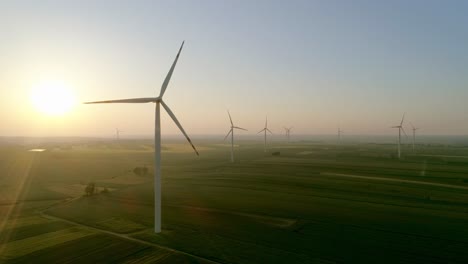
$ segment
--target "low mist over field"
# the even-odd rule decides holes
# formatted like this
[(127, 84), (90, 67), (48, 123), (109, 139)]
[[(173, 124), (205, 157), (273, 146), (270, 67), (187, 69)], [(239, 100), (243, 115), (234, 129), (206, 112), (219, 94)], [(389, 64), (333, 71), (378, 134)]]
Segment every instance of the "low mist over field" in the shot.
[[(394, 144), (343, 143), (294, 141), (289, 144), (276, 140), (265, 154), (261, 142), (240, 139), (234, 153), (240, 158), (233, 163), (229, 163), (229, 145), (218, 139), (199, 139), (200, 157), (195, 157), (184, 142), (168, 140), (162, 149), (163, 156), (162, 233), (155, 235), (153, 229), (152, 144), (151, 140), (51, 139), (38, 145), (21, 143), (0, 144), (2, 177), (0, 210), (8, 217), (2, 220), (1, 248), (3, 261), (15, 263), (32, 261), (123, 262), (132, 260), (158, 262), (164, 259), (170, 263), (219, 262), (257, 263), (266, 260), (271, 263), (346, 262), (383, 262), (392, 263), (407, 259), (414, 263), (426, 263), (436, 259), (463, 263), (468, 260), (464, 249), (468, 241), (468, 207), (464, 201), (468, 196), (468, 145), (417, 144), (417, 154), (411, 153), (409, 145), (404, 147), (405, 154), (402, 160), (397, 160)], [(33, 145), (47, 148), (45, 152), (27, 152)], [(88, 193), (89, 182), (95, 184), (93, 194)], [(441, 246), (451, 247), (449, 255)], [(87, 253), (75, 255), (75, 250)], [(280, 156), (271, 156), (278, 151)]]

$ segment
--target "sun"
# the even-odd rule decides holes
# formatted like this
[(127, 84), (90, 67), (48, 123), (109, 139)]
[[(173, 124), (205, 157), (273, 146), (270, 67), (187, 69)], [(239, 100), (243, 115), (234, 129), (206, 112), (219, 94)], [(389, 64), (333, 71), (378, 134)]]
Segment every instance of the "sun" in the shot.
[(76, 101), (75, 96), (72, 89), (64, 83), (56, 81), (49, 81), (47, 82), (43, 82), (33, 87), (31, 93), (31, 99), (32, 103), (36, 109), (40, 112), (44, 114), (51, 115), (55, 116), (62, 115), (70, 111), (74, 105)]

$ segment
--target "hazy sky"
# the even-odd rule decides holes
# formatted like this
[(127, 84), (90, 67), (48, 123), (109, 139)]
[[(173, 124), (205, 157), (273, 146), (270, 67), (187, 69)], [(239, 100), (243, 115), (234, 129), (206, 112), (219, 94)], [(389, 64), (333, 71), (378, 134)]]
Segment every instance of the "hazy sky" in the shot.
[[(183, 39), (186, 43), (165, 96), (165, 101), (173, 110), (189, 134), (225, 134), (229, 125), (226, 109), (230, 109), (236, 124), (256, 133), (261, 129), (267, 113), (271, 130), (283, 134), (282, 126), (295, 126), (294, 133), (309, 134), (335, 133), (339, 124), (347, 134), (389, 134), (397, 132), (388, 127), (398, 123), (403, 112), (407, 112), (407, 120), (422, 128), (422, 134), (468, 134), (468, 1), (373, 1), (202, 1), (0, 1), (0, 136), (76, 136), (113, 135), (115, 126), (126, 132), (121, 135), (149, 135), (153, 134), (154, 104), (75, 105), (66, 115), (52, 117), (40, 113), (30, 104), (31, 89), (44, 81), (59, 81), (72, 88), (79, 102), (93, 100), (156, 96)], [(177, 129), (163, 112), (163, 134), (176, 134)]]

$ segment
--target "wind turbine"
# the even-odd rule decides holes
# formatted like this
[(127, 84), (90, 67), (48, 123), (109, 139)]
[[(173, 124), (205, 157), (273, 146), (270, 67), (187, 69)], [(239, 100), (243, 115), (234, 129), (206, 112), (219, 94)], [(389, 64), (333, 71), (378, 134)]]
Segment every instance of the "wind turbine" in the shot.
[(391, 127), (394, 128), (398, 128), (398, 157), (400, 160), (401, 156), (401, 132), (402, 130), (406, 137), (407, 135), (403, 127), (404, 117), (405, 117), (405, 113), (404, 112), (402, 119), (400, 123), (400, 125)]
[(338, 129), (338, 139), (340, 143), (341, 141), (341, 139), (342, 133), (345, 131), (341, 130), (340, 126)]
[(416, 130), (420, 129), (419, 128), (415, 128), (413, 124), (411, 123), (410, 123), (412, 127), (413, 133), (413, 145), (412, 143), (413, 148), (413, 152), (415, 152), (415, 142)]
[(247, 131), (247, 129), (242, 128), (235, 126), (234, 125), (230, 114), (227, 110), (229, 118), (230, 119), (231, 127), (228, 133), (224, 139), (225, 140), (231, 133), (231, 161), (233, 164), (234, 160), (234, 129), (238, 129)]
[(200, 155), (174, 114), (166, 103), (162, 99), (170, 80), (175, 67), (184, 44), (183, 42), (172, 65), (161, 87), (159, 96), (155, 97), (150, 97), (126, 99), (89, 102), (84, 103), (86, 104), (111, 103), (155, 103), (155, 120), (154, 141), (155, 151), (154, 160), (155, 164), (154, 171), (154, 178), (155, 219), (155, 233), (161, 233), (161, 133), (160, 110), (161, 104), (191, 145), (197, 155)]
[(284, 127), (286, 135), (287, 141), (289, 144), (290, 140), (290, 133), (293, 127), (288, 127), (290, 128)]
[(120, 132), (124, 132), (118, 128), (114, 129), (116, 130), (116, 139), (119, 140), (120, 140)]
[(265, 127), (256, 134), (258, 134), (262, 132), (264, 132), (264, 152), (266, 152), (267, 144), (267, 131), (272, 134), (274, 134), (268, 129), (267, 124), (267, 116), (266, 118)]

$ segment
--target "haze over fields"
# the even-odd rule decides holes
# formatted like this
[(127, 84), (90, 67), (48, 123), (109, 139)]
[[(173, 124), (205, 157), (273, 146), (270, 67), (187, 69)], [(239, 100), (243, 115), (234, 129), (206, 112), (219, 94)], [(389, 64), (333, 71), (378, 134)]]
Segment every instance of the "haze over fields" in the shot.
[(22, 1), (0, 1), (0, 263), (155, 263), (159, 264), (356, 263), (468, 263), (468, 74), (468, 1), (402, 0), (389, 1), (345, 0), (168, 1), (144, 0)]

